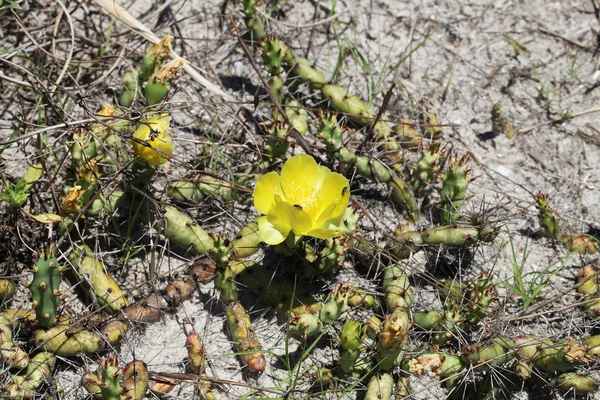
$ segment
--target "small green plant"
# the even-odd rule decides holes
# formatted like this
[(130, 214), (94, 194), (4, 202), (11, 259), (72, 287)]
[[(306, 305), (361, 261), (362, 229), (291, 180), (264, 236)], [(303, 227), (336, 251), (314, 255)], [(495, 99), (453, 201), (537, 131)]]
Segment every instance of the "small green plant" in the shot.
[(551, 278), (558, 274), (566, 264), (568, 260), (560, 260), (554, 263), (548, 265), (541, 270), (523, 274), (529, 253), (529, 239), (525, 243), (525, 247), (519, 261), (518, 255), (513, 242), (512, 236), (507, 229), (509, 238), (510, 248), (510, 254), (505, 253), (511, 265), (513, 273), (513, 282), (511, 283), (507, 280), (499, 283), (508, 289), (523, 300), (522, 310), (526, 310), (535, 300), (550, 282)]
[[(4, 187), (4, 191), (0, 193), (0, 199), (8, 202), (11, 207), (19, 208), (28, 200), (30, 190), (37, 181), (41, 178), (43, 170), (41, 164), (35, 164), (27, 170), (23, 178), (18, 181), (16, 185), (12, 185), (6, 178), (4, 175), (0, 175)], [(1, 0), (0, 1), (0, 7), (1, 5)]]

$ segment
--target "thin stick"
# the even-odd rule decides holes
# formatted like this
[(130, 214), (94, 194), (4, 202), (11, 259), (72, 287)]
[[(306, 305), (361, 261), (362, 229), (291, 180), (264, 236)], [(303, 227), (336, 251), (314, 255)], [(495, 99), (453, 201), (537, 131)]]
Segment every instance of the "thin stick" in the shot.
[[(116, 0), (93, 0), (107, 12), (124, 24), (130, 29), (150, 42), (154, 44), (158, 43), (161, 39), (153, 33), (153, 32), (118, 4)], [(223, 90), (200, 74), (197, 70), (198, 68), (172, 50), (170, 54), (172, 58), (181, 58), (184, 62), (183, 68), (190, 76), (194, 80), (206, 89), (214, 94), (221, 96), (224, 100), (234, 102), (236, 99), (223, 91)]]

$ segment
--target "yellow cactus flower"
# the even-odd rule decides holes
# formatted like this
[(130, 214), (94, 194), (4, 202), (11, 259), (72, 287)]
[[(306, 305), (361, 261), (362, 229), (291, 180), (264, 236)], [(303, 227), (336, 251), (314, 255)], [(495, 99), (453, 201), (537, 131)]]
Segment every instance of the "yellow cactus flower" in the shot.
[(313, 157), (304, 154), (291, 157), (284, 165), (280, 175), (276, 172), (268, 173), (258, 179), (254, 192), (254, 205), (258, 212), (265, 215), (258, 219), (259, 235), (261, 241), (273, 245), (282, 243), (292, 231), (297, 236), (309, 236), (324, 239), (335, 237), (340, 235), (347, 231), (343, 221), (343, 217), (349, 201), (349, 181), (342, 175), (331, 171), (326, 167), (317, 164)]
[(141, 121), (133, 136), (136, 140), (131, 141), (135, 151), (138, 156), (146, 161), (150, 167), (162, 164), (166, 162), (168, 156), (172, 154), (173, 148), (173, 143), (171, 138), (167, 131), (171, 118), (167, 113), (158, 115)]

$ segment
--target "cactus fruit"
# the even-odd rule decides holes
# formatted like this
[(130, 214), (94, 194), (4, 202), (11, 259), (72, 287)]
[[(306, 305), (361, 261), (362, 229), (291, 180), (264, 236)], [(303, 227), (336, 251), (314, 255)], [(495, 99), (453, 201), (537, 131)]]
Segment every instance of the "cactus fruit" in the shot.
[(129, 71), (124, 72), (122, 79), (122, 85), (123, 87), (119, 99), (119, 105), (127, 108), (131, 107), (134, 101), (138, 100), (140, 90), (138, 77), (136, 71)]
[(544, 236), (548, 237), (555, 240), (560, 241), (562, 238), (562, 230), (560, 226), (557, 218), (554, 211), (548, 206), (548, 195), (538, 192), (534, 197), (538, 210), (538, 216), (540, 224), (543, 229)]
[(294, 58), (292, 51), (289, 48), (282, 40), (274, 37), (267, 37), (261, 44), (263, 58), (267, 66), (267, 71), (273, 76), (278, 76), (282, 71), (282, 66), (284, 63), (288, 64), (292, 62)]
[(389, 183), (393, 178), (393, 174), (386, 165), (379, 161), (365, 156), (360, 156), (347, 148), (340, 148), (340, 159), (342, 163), (350, 165), (356, 168), (358, 174), (378, 182)]
[(398, 264), (393, 264), (386, 269), (384, 273), (382, 284), (385, 301), (388, 311), (393, 312), (398, 308), (408, 310), (412, 304), (413, 294), (413, 290), (403, 267)]
[(146, 52), (142, 59), (138, 74), (138, 78), (143, 81), (149, 78), (154, 73), (156, 69), (169, 55), (172, 49), (173, 36), (167, 35), (149, 49)]
[(122, 382), (121, 399), (126, 400), (143, 400), (149, 387), (149, 375), (146, 364), (140, 360), (133, 360), (126, 365), (122, 372)]
[(56, 325), (46, 330), (39, 330), (35, 332), (33, 341), (36, 346), (38, 345), (46, 351), (50, 352), (58, 356), (67, 357), (72, 357), (81, 353), (89, 355), (99, 352), (104, 347), (104, 341), (101, 335), (95, 332), (89, 331), (77, 326), (72, 325), (68, 319), (57, 321)]
[(471, 180), (470, 176), (471, 174), (469, 169), (467, 169), (468, 160), (468, 156), (466, 155), (460, 158), (450, 158), (448, 168), (444, 176), (440, 194), (441, 198), (440, 211), (440, 217), (442, 222), (446, 224), (451, 223), (459, 218), (459, 210), (466, 199), (466, 193), (468, 185)]
[(162, 228), (162, 234), (179, 247), (183, 249), (192, 249), (198, 255), (203, 255), (210, 249), (214, 247), (214, 239), (190, 217), (173, 206), (165, 206), (165, 210), (163, 218), (157, 221), (157, 225)]
[(4, 305), (6, 303), (10, 302), (10, 301), (13, 297), (15, 293), (15, 286), (11, 280), (5, 279), (0, 279), (0, 305)]
[(438, 143), (434, 143), (430, 146), (428, 151), (424, 151), (414, 168), (411, 175), (411, 182), (413, 190), (416, 194), (420, 194), (430, 185), (434, 182), (434, 177), (438, 171), (438, 167), (444, 154), (443, 150), (440, 150)]
[(261, 347), (255, 334), (249, 317), (246, 311), (240, 303), (235, 302), (228, 304), (226, 312), (227, 319), (232, 338), (243, 364), (247, 365), (250, 370), (254, 372), (262, 372), (266, 366), (266, 361), (264, 353), (260, 349)]
[(595, 238), (589, 235), (581, 234), (570, 234), (562, 236), (562, 241), (565, 247), (568, 251), (573, 252), (584, 255), (586, 254), (591, 255), (596, 254), (600, 249), (600, 242)]
[(17, 374), (12, 375), (11, 382), (0, 388), (0, 397), (9, 399), (30, 400), (38, 398), (38, 390), (43, 383), (50, 381), (52, 371), (56, 362), (56, 357), (50, 353), (44, 352), (40, 352), (31, 358), (26, 368)]
[(174, 77), (177, 71), (178, 70), (183, 67), (184, 63), (182, 59), (178, 58), (162, 64), (156, 72), (155, 72), (149, 77), (145, 87), (145, 97), (148, 105), (153, 106), (163, 101), (167, 94), (169, 89), (169, 83)]
[(324, 98), (328, 99), (331, 105), (337, 110), (345, 114), (352, 121), (361, 126), (369, 125), (375, 119), (375, 112), (358, 96), (354, 95), (350, 95), (346, 89), (333, 84), (325, 84), (320, 88)]
[(180, 203), (198, 204), (204, 201), (208, 198), (217, 198), (228, 202), (234, 199), (237, 193), (232, 182), (206, 175), (192, 180), (176, 180), (169, 183), (167, 187), (167, 195), (172, 201)]
[(374, 374), (369, 381), (365, 395), (364, 400), (391, 400), (394, 385), (394, 381), (390, 373), (381, 373), (377, 374)]
[(116, 312), (129, 304), (129, 303), (123, 292), (111, 275), (107, 272), (106, 268), (101, 260), (97, 258), (88, 246), (84, 246), (82, 250), (76, 249), (69, 255), (69, 260), (86, 279), (90, 285), (97, 301), (99, 305), (111, 312)]
[(293, 65), (290, 71), (290, 76), (299, 78), (303, 82), (308, 82), (311, 89), (321, 89), (327, 82), (325, 75), (320, 71), (314, 67), (310, 61), (304, 58), (300, 57), (295, 57), (292, 63)]
[(102, 327), (101, 332), (103, 336), (109, 344), (114, 345), (120, 342), (125, 334), (129, 329), (130, 327), (128, 323), (120, 320), (111, 320)]
[(192, 372), (199, 375), (204, 375), (206, 368), (206, 358), (204, 346), (201, 339), (199, 334), (193, 329), (187, 336), (185, 345), (187, 349), (188, 353), (188, 357), (190, 361), (189, 365)]
[(4, 315), (0, 317), (0, 361), (9, 368), (23, 369), (27, 367), (29, 361), (29, 357), (27, 353), (23, 351), (19, 345), (13, 342), (13, 324), (12, 319)]
[(46, 328), (51, 326), (55, 323), (58, 306), (60, 299), (59, 287), (61, 278), (61, 272), (56, 258), (44, 253), (40, 258), (38, 262), (32, 271), (34, 275), (32, 282), (28, 286), (31, 292), (38, 325), (39, 327)]
[(148, 324), (158, 322), (161, 318), (164, 309), (168, 308), (168, 304), (163, 296), (156, 294), (152, 294), (123, 309), (122, 313), (127, 317), (128, 321), (143, 324)]

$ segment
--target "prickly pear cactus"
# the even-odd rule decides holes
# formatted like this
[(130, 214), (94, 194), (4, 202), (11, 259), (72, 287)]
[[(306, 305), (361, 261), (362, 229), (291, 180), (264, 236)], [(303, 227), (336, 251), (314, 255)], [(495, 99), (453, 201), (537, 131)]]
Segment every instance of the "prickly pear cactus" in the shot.
[(470, 179), (471, 171), (467, 168), (468, 158), (465, 154), (465, 156), (449, 161), (449, 166), (444, 177), (441, 192), (441, 196), (440, 217), (443, 223), (450, 223), (459, 218), (459, 210), (466, 199), (466, 192)]
[(56, 322), (57, 311), (60, 299), (59, 285), (61, 280), (61, 272), (56, 258), (44, 253), (33, 269), (34, 276), (32, 281), (29, 285), (33, 300), (33, 304), (36, 314), (38, 326), (45, 328), (52, 326)]

